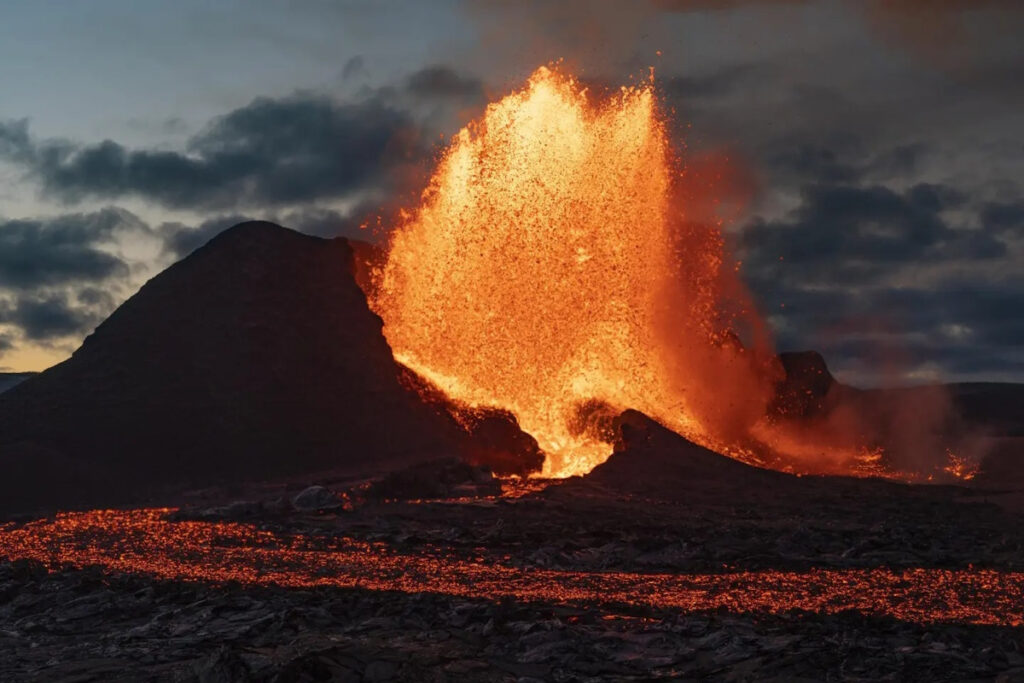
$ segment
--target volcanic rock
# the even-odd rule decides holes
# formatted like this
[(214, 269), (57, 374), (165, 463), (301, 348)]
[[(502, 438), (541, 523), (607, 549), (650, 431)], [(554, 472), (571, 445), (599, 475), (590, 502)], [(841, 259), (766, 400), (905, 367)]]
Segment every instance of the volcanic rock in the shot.
[(314, 512), (324, 510), (335, 509), (341, 506), (341, 502), (336, 495), (326, 488), (318, 485), (314, 485), (303, 490), (292, 499), (292, 505), (297, 511), (306, 512)]
[(799, 486), (799, 480), (792, 475), (751, 466), (697, 445), (636, 410), (627, 410), (617, 418), (613, 427), (618, 434), (613, 454), (583, 478), (585, 482), (621, 492), (667, 499), (689, 498), (695, 496), (714, 498), (725, 492), (735, 495), (739, 492), (759, 492), (767, 488), (777, 492)]
[(477, 681), (621, 680), (801, 681), (846, 680), (919, 681), (1016, 681), (1022, 670), (1019, 629), (951, 623), (918, 624), (896, 619), (867, 617), (852, 612), (824, 615), (795, 610), (777, 615), (724, 611), (700, 615), (672, 609), (648, 610), (633, 606), (470, 600), (438, 592), (373, 591), (359, 588), (306, 590), (160, 581), (136, 575), (104, 576), (90, 569), (47, 571), (41, 564), (26, 572), (12, 563), (0, 563), (0, 592), (18, 597), (0, 602), (0, 681), (255, 681)]
[(36, 373), (16, 373), (0, 372), (0, 393), (2, 393), (33, 376)]
[(487, 467), (495, 474), (502, 476), (512, 475), (523, 476), (540, 470), (544, 461), (544, 455), (535, 439), (520, 429), (516, 417), (508, 411), (490, 408), (481, 408), (470, 411), (462, 410), (459, 415), (461, 422), (468, 432), (472, 441), (472, 448), (466, 457), (470, 463)]
[(70, 359), (0, 394), (0, 508), (9, 511), (37, 507), (126, 502), (173, 489), (328, 470), (384, 471), (398, 465), (467, 452), (467, 436), (443, 405), (424, 402), (409, 379), (410, 371), (396, 363), (382, 334), (382, 320), (371, 311), (353, 276), (353, 252), (344, 239), (327, 240), (304, 235), (264, 221), (235, 225), (149, 281), (93, 332)]
[(500, 494), (501, 487), (488, 468), (472, 465), (457, 459), (450, 458), (422, 463), (389, 473), (379, 480), (372, 483), (363, 494), (368, 500), (402, 500), (435, 499), (450, 497), (461, 492), (469, 493), (474, 496)]
[(826, 399), (832, 389), (838, 384), (830, 372), (823, 357), (818, 353), (811, 350), (801, 352), (784, 352), (779, 354), (778, 358), (785, 374), (783, 380), (776, 385), (776, 394), (769, 410), (772, 414), (789, 418), (804, 418), (818, 415), (825, 409)]

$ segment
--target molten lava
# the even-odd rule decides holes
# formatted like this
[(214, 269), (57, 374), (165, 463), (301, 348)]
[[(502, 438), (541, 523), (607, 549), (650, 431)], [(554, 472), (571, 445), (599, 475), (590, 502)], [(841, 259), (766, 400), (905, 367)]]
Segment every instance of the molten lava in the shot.
[[(651, 83), (625, 88), (607, 98), (594, 98), (575, 79), (543, 66), (532, 75), (526, 87), (489, 106), (481, 119), (459, 132), (442, 158), (419, 207), (393, 232), (388, 261), (379, 276), (374, 306), (385, 322), (384, 332), (397, 357), (464, 405), (509, 408), (548, 455), (543, 474), (559, 477), (587, 472), (611, 454), (601, 422), (624, 408), (638, 409), (699, 443), (754, 461), (749, 444), (752, 426), (764, 416), (773, 378), (751, 349), (750, 332), (761, 328), (750, 316), (733, 265), (726, 260), (718, 226), (695, 223), (684, 207), (685, 176), (672, 152)], [(735, 331), (745, 326), (748, 339), (740, 345)]]
[(62, 513), (25, 524), (0, 523), (0, 558), (38, 560), (53, 568), (99, 566), (107, 571), (146, 574), (163, 579), (308, 588), (326, 586), (412, 593), (429, 592), (475, 598), (578, 604), (629, 605), (702, 612), (726, 609), (734, 613), (786, 613), (797, 609), (826, 615), (851, 610), (923, 624), (943, 622), (1020, 626), (1024, 621), (1024, 573), (981, 569), (814, 569), (807, 571), (743, 571), (703, 574), (659, 574), (608, 571), (586, 572), (511, 566), (493, 557), (461, 557), (442, 547), (418, 554), (407, 554), (401, 549), (348, 537), (279, 533), (236, 522), (169, 521), (170, 508)]

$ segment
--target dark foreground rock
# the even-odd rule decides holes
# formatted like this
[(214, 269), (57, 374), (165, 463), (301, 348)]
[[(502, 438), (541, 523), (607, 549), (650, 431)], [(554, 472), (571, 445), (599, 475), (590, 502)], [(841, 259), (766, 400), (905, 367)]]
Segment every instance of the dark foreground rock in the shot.
[(640, 412), (628, 410), (613, 421), (612, 428), (616, 437), (612, 456), (584, 477), (586, 481), (623, 493), (651, 496), (671, 500), (696, 496), (713, 499), (728, 495), (735, 497), (748, 497), (769, 489), (781, 496), (803, 487), (801, 481), (793, 475), (748, 465), (700, 446), (673, 432)]
[[(556, 603), (458, 598), (442, 573), (418, 576), (437, 592), (425, 593), (332, 588), (304, 589), (158, 580), (92, 568), (48, 570), (36, 562), (16, 561), (0, 565), (0, 680), (21, 681), (550, 681), (708, 680), (723, 681), (1016, 681), (1024, 674), (1024, 628), (912, 622), (853, 613), (693, 611), (616, 603), (609, 596)], [(727, 491), (714, 483), (726, 465), (693, 450), (688, 479), (676, 476), (669, 487), (637, 490), (623, 475), (585, 477), (563, 482), (504, 482), (523, 488), (501, 498), (478, 490), (467, 499), (461, 487), (494, 484), (483, 471), (459, 462), (432, 462), (371, 483), (381, 495), (366, 495), (367, 485), (286, 488), (273, 496), (170, 514), (170, 520), (241, 523), (267, 533), (252, 542), (274, 546), (283, 539), (300, 538), (305, 550), (329, 554), (337, 541), (387, 547), (389, 553), (513, 567), (523, 578), (550, 570), (671, 575), (726, 573), (750, 569), (984, 567), (1006, 572), (1024, 569), (1024, 527), (1020, 517), (988, 502), (984, 491), (819, 478), (784, 479), (807, 485), (801, 495), (781, 494), (756, 469), (741, 487)], [(394, 568), (363, 567), (368, 579)], [(350, 505), (325, 508), (338, 495)], [(449, 500), (415, 502), (446, 492)], [(304, 492), (312, 506), (293, 504)], [(641, 422), (632, 436), (645, 443)], [(434, 480), (448, 484), (423, 493)], [(228, 544), (223, 552), (242, 552), (244, 548)], [(365, 498), (353, 506), (352, 490)], [(296, 558), (302, 570), (309, 558)]]
[(0, 565), (0, 677), (4, 681), (170, 681), (217, 683), (240, 681), (627, 681), (631, 680), (800, 681), (1018, 681), (1024, 672), (1020, 629), (947, 625), (922, 626), (850, 613), (828, 616), (795, 613), (782, 615), (681, 614), (668, 610), (644, 610), (597, 604), (574, 606), (472, 600), (436, 595), (332, 589), (304, 590), (170, 583), (129, 576), (106, 575), (91, 569), (48, 572), (39, 565), (19, 561)]
[(35, 375), (37, 373), (28, 372), (24, 373), (0, 372), (0, 394), (10, 389)]

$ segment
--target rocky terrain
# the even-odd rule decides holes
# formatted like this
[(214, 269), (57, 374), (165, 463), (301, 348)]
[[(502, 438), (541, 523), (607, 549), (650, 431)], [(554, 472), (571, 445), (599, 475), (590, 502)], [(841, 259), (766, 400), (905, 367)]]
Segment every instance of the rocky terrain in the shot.
[(290, 589), (188, 584), (104, 573), (93, 569), (48, 572), (29, 562), (0, 564), (0, 679), (15, 681), (193, 681), (206, 683), (244, 681), (593, 681), (597, 680), (854, 681), (1024, 680), (1024, 657), (1020, 629), (949, 625), (918, 625), (851, 612), (827, 616), (804, 614), (760, 615), (720, 613), (702, 614), (615, 605), (568, 605), (463, 599), (435, 594), (384, 593), (357, 589)]
[[(742, 465), (688, 443), (636, 414), (621, 419), (630, 434), (609, 461), (588, 476), (559, 482), (495, 480), (486, 469), (448, 460), (429, 462), (369, 480), (296, 481), (194, 492), (178, 509), (147, 514), (152, 526), (111, 530), (108, 542), (79, 522), (66, 525), (63, 537), (45, 536), (48, 522), (9, 521), (0, 532), (0, 549), (18, 547), (13, 536), (40, 528), (43, 552), (64, 562), (17, 558), (0, 566), (0, 679), (33, 681), (175, 680), (179, 681), (454, 680), (501, 681), (696, 680), (859, 681), (1024, 680), (1024, 526), (1019, 515), (988, 500), (988, 489), (907, 485), (877, 480), (792, 476)], [(135, 558), (153, 572), (123, 571)], [(253, 561), (258, 573), (229, 579)], [(181, 539), (152, 540), (180, 528)]]
[(521, 478), (542, 465), (537, 443), (503, 410), (458, 408), (394, 359), (363, 293), (376, 252), (368, 245), (308, 237), (268, 223), (248, 223), (229, 230), (146, 284), (99, 328), (68, 361), (0, 393), (0, 680), (23, 681), (549, 681), (657, 680), (900, 681), (1024, 680), (1024, 477), (1021, 386), (992, 384), (863, 391), (838, 383), (817, 353), (784, 354), (772, 419), (826, 422), (851, 417), (883, 441), (906, 437), (899, 420), (920, 407), (930, 412), (921, 439), (969, 439), (988, 454), (979, 471), (947, 473), (954, 485), (915, 485), (871, 478), (800, 476), (749, 466), (696, 445), (632, 410), (599, 425), (616, 449), (611, 458), (585, 476), (560, 481)]

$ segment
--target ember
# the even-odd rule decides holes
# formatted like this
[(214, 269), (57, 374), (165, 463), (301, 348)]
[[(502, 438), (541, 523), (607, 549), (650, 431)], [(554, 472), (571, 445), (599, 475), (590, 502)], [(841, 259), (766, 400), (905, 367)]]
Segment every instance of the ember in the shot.
[(989, 570), (912, 569), (897, 571), (885, 569), (786, 571), (742, 571), (718, 574), (673, 574), (539, 570), (528, 571), (480, 560), (449, 558), (443, 553), (404, 554), (384, 544), (345, 538), (324, 539), (306, 535), (281, 535), (245, 524), (225, 522), (168, 521), (169, 508), (68, 513), (20, 526), (8, 524), (0, 529), (0, 557), (36, 559), (54, 567), (98, 565), (110, 571), (147, 574), (158, 578), (223, 583), (228, 581), (296, 587), (331, 586), (411, 593), (423, 592), (491, 599), (509, 597), (524, 601), (644, 605), (695, 612), (723, 609), (738, 613), (755, 612), (782, 613), (797, 610), (830, 614), (851, 610), (918, 623), (950, 622), (1018, 626), (1024, 623), (1024, 573)]
[(601, 98), (556, 68), (540, 67), (523, 88), (490, 105), (481, 119), (458, 132), (440, 162), (418, 208), (406, 211), (393, 231), (386, 264), (375, 272), (371, 303), (385, 322), (384, 333), (397, 358), (465, 407), (494, 406), (511, 411), (547, 455), (540, 476), (557, 478), (587, 473), (611, 454), (607, 423), (624, 409), (637, 409), (695, 442), (745, 462), (800, 473), (836, 473), (907, 478), (882, 459), (882, 449), (853, 424), (809, 426), (806, 420), (781, 423), (769, 410), (782, 369), (724, 245), (721, 224), (712, 211), (714, 182), (682, 164), (672, 150), (652, 80)]
[(652, 84), (636, 85), (604, 99), (592, 96), (574, 78), (541, 66), (523, 89), (490, 106), (482, 120), (459, 132), (443, 158), (419, 208), (395, 232), (375, 303), (396, 357), (469, 406), (496, 405), (512, 410), (548, 454), (543, 475), (561, 477), (587, 472), (608, 457), (611, 449), (583, 411), (597, 404), (609, 415), (627, 408), (639, 409), (695, 440), (741, 456), (751, 454), (739, 446), (752, 424), (764, 414), (771, 378), (757, 370), (751, 354), (735, 343), (733, 329), (744, 307), (734, 269), (724, 253), (717, 226), (694, 227), (674, 196), (681, 192), (683, 173), (671, 152)]
[(948, 459), (948, 463), (942, 470), (963, 481), (970, 481), (978, 474), (980, 467), (978, 463), (969, 458), (962, 457), (947, 450)]

